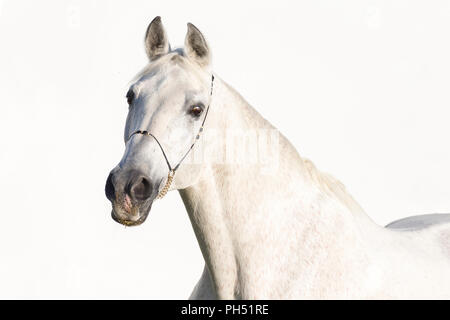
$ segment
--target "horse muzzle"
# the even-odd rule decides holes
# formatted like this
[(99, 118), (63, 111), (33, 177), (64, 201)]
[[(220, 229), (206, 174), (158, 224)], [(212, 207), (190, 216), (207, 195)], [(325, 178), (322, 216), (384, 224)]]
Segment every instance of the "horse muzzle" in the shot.
[(155, 190), (149, 178), (141, 172), (133, 170), (126, 171), (114, 169), (108, 177), (105, 187), (105, 194), (112, 204), (112, 210), (111, 215), (114, 221), (127, 226), (136, 226), (142, 224), (146, 219), (150, 211), (153, 201), (156, 197)]

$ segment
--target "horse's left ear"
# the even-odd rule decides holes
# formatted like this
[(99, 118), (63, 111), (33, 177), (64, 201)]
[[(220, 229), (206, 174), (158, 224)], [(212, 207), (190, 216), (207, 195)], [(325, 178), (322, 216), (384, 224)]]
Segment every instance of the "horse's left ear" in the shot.
[(188, 29), (187, 34), (185, 40), (185, 47), (184, 49), (186, 56), (198, 64), (202, 67), (206, 67), (210, 66), (211, 62), (211, 56), (209, 47), (204, 37), (200, 31), (192, 24), (188, 23)]

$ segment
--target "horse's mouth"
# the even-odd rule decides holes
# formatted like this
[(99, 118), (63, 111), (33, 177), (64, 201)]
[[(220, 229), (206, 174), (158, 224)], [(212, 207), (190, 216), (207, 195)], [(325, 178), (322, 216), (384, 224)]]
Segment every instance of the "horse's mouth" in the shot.
[(138, 219), (138, 220), (133, 221), (133, 220), (122, 219), (118, 218), (114, 212), (114, 210), (111, 211), (111, 216), (115, 222), (122, 224), (127, 227), (133, 227), (141, 225), (145, 220), (147, 217), (147, 215)]
[[(111, 214), (112, 219), (118, 223), (119, 223), (126, 226), (136, 226), (140, 225), (145, 222), (149, 214), (151, 207), (151, 203), (146, 207), (148, 208), (140, 208), (139, 211), (139, 218), (137, 219), (130, 219), (126, 216), (117, 214), (114, 207), (114, 205), (112, 209)], [(123, 210), (118, 209), (121, 211)]]
[(113, 209), (111, 212), (111, 215), (112, 219), (118, 223), (119, 223), (126, 226), (137, 226), (142, 224), (146, 219), (148, 215), (149, 214), (146, 214), (141, 217), (137, 220), (133, 220), (123, 219), (118, 218)]

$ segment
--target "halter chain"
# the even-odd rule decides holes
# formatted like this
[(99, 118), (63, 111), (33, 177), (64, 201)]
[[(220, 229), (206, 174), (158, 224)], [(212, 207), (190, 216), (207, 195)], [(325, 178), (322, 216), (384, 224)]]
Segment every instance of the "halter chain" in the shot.
[[(157, 195), (157, 199), (163, 198), (168, 192), (175, 175), (176, 171), (187, 156), (193, 148), (195, 144), (199, 139), (201, 134), (203, 131), (204, 124), (206, 120), (209, 111), (211, 100), (210, 98), (210, 102), (208, 105), (204, 118), (197, 134), (194, 141), (188, 150), (181, 159), (175, 167), (172, 167), (162, 146), (157, 138), (151, 133), (147, 131), (143, 130), (138, 130), (132, 133), (127, 140), (127, 141), (131, 139), (135, 134), (140, 134), (153, 137), (159, 146), (161, 150), (166, 162), (169, 169), (168, 176), (166, 182), (164, 186)], [(210, 95), (212, 98), (213, 91), (214, 75), (212, 75), (211, 80), (211, 88)]]

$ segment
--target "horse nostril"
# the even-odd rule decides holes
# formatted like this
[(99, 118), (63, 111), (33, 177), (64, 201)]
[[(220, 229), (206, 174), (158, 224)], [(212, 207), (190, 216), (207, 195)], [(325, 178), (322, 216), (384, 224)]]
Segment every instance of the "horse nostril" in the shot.
[(151, 196), (152, 192), (152, 188), (149, 180), (145, 177), (140, 177), (132, 186), (130, 191), (130, 195), (133, 199), (141, 201), (143, 201), (147, 199)]
[(107, 198), (111, 201), (114, 201), (115, 199), (115, 189), (112, 180), (113, 175), (114, 174), (110, 173), (107, 179), (105, 187), (105, 194)]

